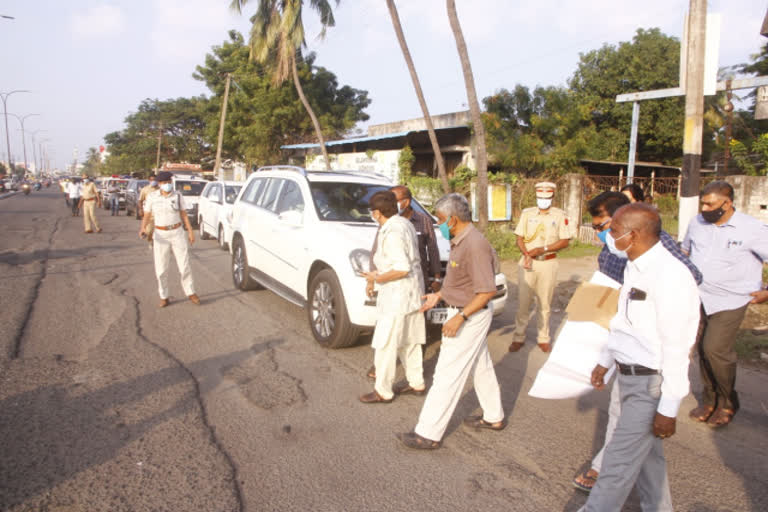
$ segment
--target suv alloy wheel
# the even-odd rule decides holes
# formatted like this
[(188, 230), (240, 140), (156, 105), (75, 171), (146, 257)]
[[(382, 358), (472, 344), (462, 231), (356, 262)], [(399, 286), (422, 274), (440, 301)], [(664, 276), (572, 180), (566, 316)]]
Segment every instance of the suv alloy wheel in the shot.
[(321, 270), (314, 275), (310, 282), (307, 307), (308, 319), (313, 336), (320, 345), (329, 348), (341, 348), (350, 346), (355, 343), (358, 336), (358, 330), (351, 323), (348, 316), (344, 299), (339, 282), (334, 272), (327, 268)]

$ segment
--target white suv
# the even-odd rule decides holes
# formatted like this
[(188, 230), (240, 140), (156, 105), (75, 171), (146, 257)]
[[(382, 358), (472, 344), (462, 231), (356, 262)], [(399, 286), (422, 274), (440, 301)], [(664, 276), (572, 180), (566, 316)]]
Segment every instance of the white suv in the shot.
[(208, 181), (200, 177), (180, 174), (172, 176), (172, 181), (174, 189), (184, 196), (184, 200), (188, 217), (192, 225), (196, 225), (198, 220), (198, 205), (200, 196)]
[[(365, 295), (365, 280), (356, 273), (368, 268), (371, 249), (377, 228), (369, 213), (368, 201), (375, 192), (388, 189), (393, 185), (386, 177), (362, 171), (307, 171), (299, 167), (276, 166), (261, 168), (250, 176), (235, 202), (232, 213), (232, 240), (231, 244), (233, 281), (236, 288), (243, 290), (265, 287), (284, 298), (305, 308), (313, 336), (323, 346), (338, 348), (352, 345), (361, 333), (372, 329), (376, 321), (375, 301)], [(503, 274), (496, 272), (497, 295), (493, 299), (495, 314), (502, 313), (507, 297), (506, 279)], [(448, 258), (449, 244), (438, 234), (438, 242), (443, 269)], [(445, 309), (435, 308), (427, 315), (430, 323), (441, 323), (445, 318)], [(413, 201), (413, 207), (426, 214), (417, 202)]]
[(226, 249), (231, 239), (231, 228), (229, 221), (234, 203), (243, 185), (243, 182), (227, 181), (216, 181), (207, 183), (202, 193), (198, 205), (198, 223), (201, 240), (214, 236), (217, 240), (220, 248)]

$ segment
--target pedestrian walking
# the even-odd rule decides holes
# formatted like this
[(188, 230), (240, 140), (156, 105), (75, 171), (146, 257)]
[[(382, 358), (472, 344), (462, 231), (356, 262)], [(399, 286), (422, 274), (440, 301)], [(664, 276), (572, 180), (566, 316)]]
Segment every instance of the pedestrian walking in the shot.
[(67, 192), (72, 213), (72, 216), (78, 216), (80, 209), (80, 199), (82, 187), (78, 179), (73, 178), (67, 186)]
[(448, 319), (442, 327), (442, 342), (433, 380), (414, 431), (398, 435), (404, 445), (416, 449), (435, 449), (441, 446), (443, 436), (470, 372), (474, 372), (474, 385), (483, 414), (466, 418), (464, 423), (470, 427), (502, 430), (506, 425), (498, 383), (489, 352), (486, 339), (493, 315), (491, 300), (496, 293), (495, 276), (495, 253), (488, 242), (472, 223), (469, 205), (462, 195), (453, 193), (442, 197), (435, 205), (441, 234), (452, 243), (446, 275), (441, 291), (427, 294), (421, 311), (426, 311), (436, 306), (442, 299), (448, 306)]
[(93, 233), (94, 229), (98, 233), (102, 231), (97, 221), (95, 213), (96, 205), (101, 206), (101, 199), (96, 188), (95, 182), (84, 174), (83, 179), (84, 183), (79, 201), (78, 207), (83, 210), (83, 217), (85, 233)]
[[(598, 257), (598, 267), (600, 271), (621, 284), (624, 282), (624, 273), (628, 260), (625, 253), (616, 250), (614, 245), (607, 245), (608, 240), (614, 241), (606, 235), (611, 232), (611, 221), (617, 210), (621, 207), (631, 203), (630, 199), (623, 193), (610, 191), (602, 193), (589, 201), (587, 206), (592, 219), (592, 227), (598, 238), (604, 245)], [(612, 437), (621, 409), (619, 383), (613, 378), (604, 443), (592, 460), (589, 469), (576, 475), (573, 480), (573, 486), (588, 493), (593, 488), (601, 470), (605, 448)], [(698, 269), (680, 249), (676, 240), (663, 230), (660, 234), (660, 243), (689, 270), (697, 284), (702, 283), (702, 275)]]
[(572, 236), (568, 219), (564, 211), (551, 206), (556, 186), (550, 182), (540, 182), (535, 185), (537, 202), (537, 206), (523, 210), (515, 232), (517, 236), (517, 245), (522, 254), (518, 267), (518, 305), (512, 342), (509, 348), (510, 353), (521, 349), (525, 341), (525, 333), (529, 322), (531, 305), (535, 298), (538, 303), (537, 323), (538, 327), (537, 343), (542, 352), (551, 352), (549, 323), (551, 303), (556, 282), (558, 263), (556, 259), (558, 251), (567, 247)]
[(699, 319), (698, 290), (691, 272), (660, 243), (661, 219), (653, 207), (642, 202), (621, 207), (612, 217), (609, 246), (628, 258), (620, 291), (618, 311), (610, 323), (609, 338), (592, 373), (591, 382), (596, 389), (605, 389), (604, 376), (611, 366), (617, 366), (621, 408), (615, 430), (605, 449), (602, 471), (581, 511), (615, 512), (621, 509), (633, 487), (637, 489), (643, 510), (672, 511), (672, 506), (662, 440), (674, 436), (680, 403), (689, 392), (688, 372), (690, 351), (695, 341)]
[(173, 189), (172, 178), (172, 173), (164, 171), (157, 174), (159, 190), (152, 193), (147, 197), (139, 236), (145, 239), (147, 225), (150, 221), (154, 221), (154, 236), (153, 253), (160, 298), (159, 307), (166, 307), (169, 303), (168, 276), (171, 254), (174, 256), (181, 276), (181, 283), (185, 293), (193, 304), (199, 305), (200, 301), (195, 291), (189, 255), (189, 246), (196, 240), (188, 218), (184, 200), (181, 194)]
[[(141, 189), (138, 200), (138, 204), (137, 207), (139, 216), (143, 218), (145, 204), (147, 199), (150, 194), (158, 190), (159, 187), (157, 182), (157, 178), (155, 174), (151, 174), (149, 178), (150, 179), (150, 183)], [(150, 248), (153, 244), (153, 238), (154, 224), (153, 219), (150, 218), (145, 228), (146, 238)]]
[(120, 189), (117, 182), (115, 180), (111, 180), (108, 188), (109, 198), (109, 204), (112, 217), (113, 216), (119, 216), (119, 197)]
[[(423, 280), (416, 231), (409, 220), (398, 215), (396, 196), (390, 191), (381, 191), (374, 194), (369, 201), (372, 219), (380, 225), (377, 250), (375, 254), (376, 270), (364, 274), (367, 281), (367, 296), (372, 297), (377, 287), (377, 318), (372, 343), (375, 353), (374, 361), (376, 380), (373, 391), (360, 397), (362, 403), (391, 403), (396, 393), (422, 395), (425, 391), (422, 366), (422, 347), (426, 340), (424, 317), (420, 310), (421, 298), (424, 294)], [(393, 387), (398, 357), (406, 373), (407, 384)]]
[(705, 186), (701, 193), (701, 213), (690, 222), (682, 247), (689, 253), (692, 261), (702, 270), (704, 279), (699, 288), (701, 299), (701, 323), (697, 345), (703, 389), (702, 403), (690, 412), (690, 418), (714, 428), (723, 427), (731, 422), (740, 406), (735, 386), (737, 367), (737, 354), (734, 348), (737, 332), (749, 305), (768, 301), (768, 291), (764, 289), (762, 278), (763, 265), (768, 259), (768, 227), (758, 220), (735, 210), (733, 187), (725, 181), (716, 181)]

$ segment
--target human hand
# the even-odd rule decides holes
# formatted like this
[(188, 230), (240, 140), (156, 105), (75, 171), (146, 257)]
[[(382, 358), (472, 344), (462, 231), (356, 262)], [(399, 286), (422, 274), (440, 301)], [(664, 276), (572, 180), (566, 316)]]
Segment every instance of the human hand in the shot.
[(434, 307), (438, 303), (440, 299), (440, 295), (436, 293), (431, 293), (426, 295), (422, 296), (422, 300), (425, 301), (419, 311), (424, 312)]
[(460, 314), (457, 314), (445, 322), (442, 328), (442, 332), (443, 336), (448, 337), (455, 337), (464, 320)]
[(532, 268), (532, 257), (529, 255), (525, 255), (524, 258), (523, 264), (523, 268), (526, 270), (531, 270)]
[(359, 273), (360, 276), (365, 278), (366, 279), (368, 283), (374, 283), (379, 274), (378, 275), (378, 271), (370, 271), (368, 272), (363, 272)]
[(147, 235), (141, 227), (138, 233), (140, 239), (144, 239)]
[(654, 417), (653, 424), (653, 435), (662, 439), (668, 438), (675, 434), (676, 430), (676, 418), (664, 416), (657, 412)]
[(760, 304), (768, 300), (768, 290), (759, 290), (755, 292), (750, 293), (751, 296), (754, 297), (750, 302), (750, 304)]
[(532, 258), (534, 258), (544, 254), (544, 250), (542, 246), (538, 248), (532, 249), (528, 251), (528, 256)]
[(368, 281), (366, 285), (366, 293), (369, 298), (373, 297), (374, 291), (374, 284), (372, 281)]
[(188, 236), (190, 244), (193, 244), (195, 241), (195, 236), (193, 231), (191, 230), (188, 231)]
[(592, 372), (591, 379), (591, 383), (596, 389), (601, 390), (605, 388), (604, 377), (608, 370), (609, 369), (597, 364)]
[(438, 292), (441, 288), (441, 282), (437, 281), (432, 281), (430, 285), (430, 289), (431, 288), (433, 292)]

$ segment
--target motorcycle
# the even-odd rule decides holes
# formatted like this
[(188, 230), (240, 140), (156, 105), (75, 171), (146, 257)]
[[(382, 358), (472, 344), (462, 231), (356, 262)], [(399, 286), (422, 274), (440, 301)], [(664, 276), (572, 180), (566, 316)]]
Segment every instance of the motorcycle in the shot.
[(41, 190), (42, 186), (39, 182), (37, 182), (33, 185), (33, 188), (36, 192), (37, 191)]
[(25, 195), (29, 195), (31, 190), (29, 184), (25, 183), (22, 186), (22, 190)]

